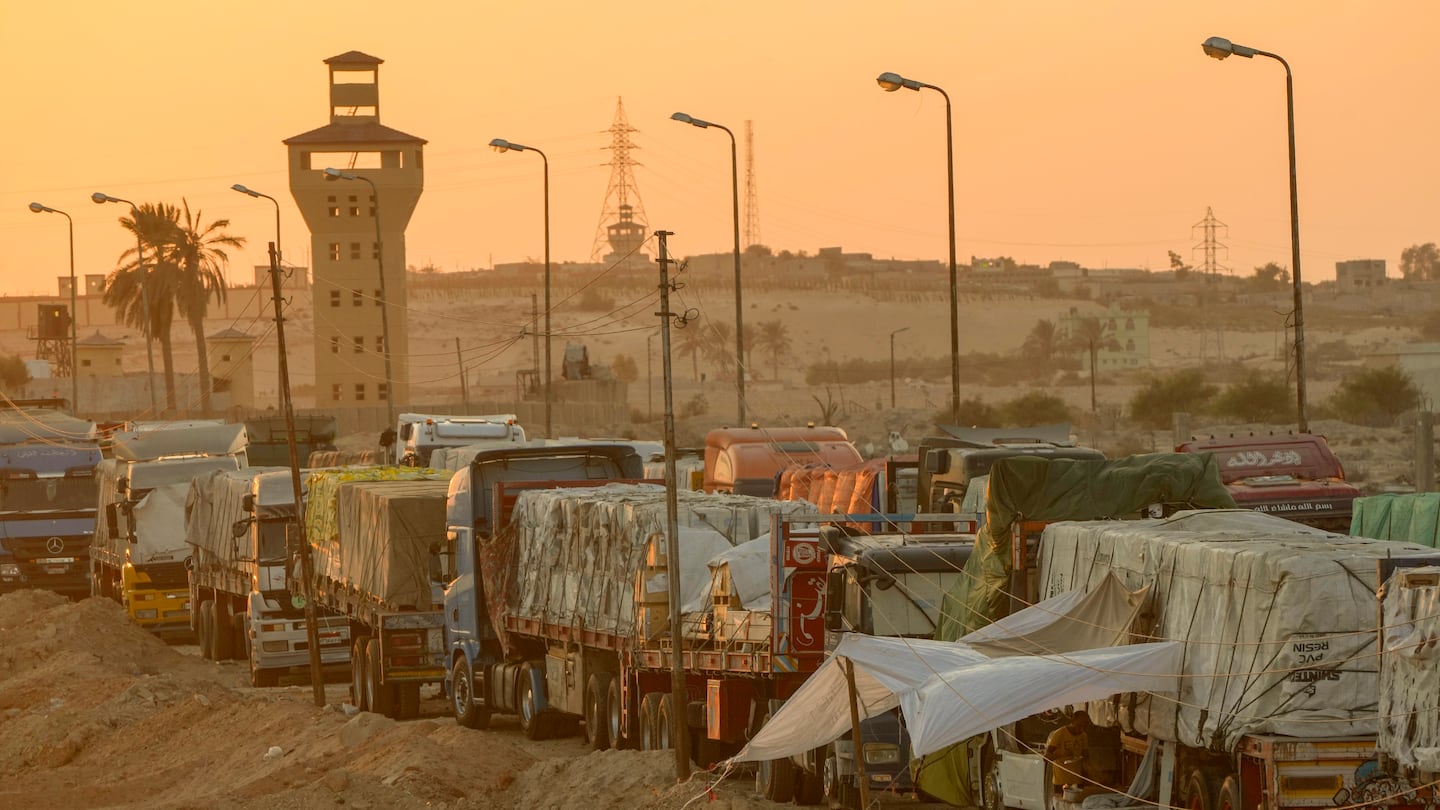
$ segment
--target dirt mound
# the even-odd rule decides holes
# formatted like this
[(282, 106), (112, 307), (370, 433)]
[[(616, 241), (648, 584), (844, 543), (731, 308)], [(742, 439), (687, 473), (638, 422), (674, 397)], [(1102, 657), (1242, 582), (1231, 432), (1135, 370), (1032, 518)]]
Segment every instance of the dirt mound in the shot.
[(669, 751), (624, 751), (610, 750), (568, 759), (550, 759), (537, 763), (519, 776), (506, 797), (517, 808), (545, 808), (549, 810), (605, 810), (627, 808), (654, 810), (689, 807), (710, 810), (748, 810), (781, 806), (753, 796), (751, 778), (732, 778), (722, 781), (718, 773), (694, 772), (686, 783), (675, 783), (674, 754)]

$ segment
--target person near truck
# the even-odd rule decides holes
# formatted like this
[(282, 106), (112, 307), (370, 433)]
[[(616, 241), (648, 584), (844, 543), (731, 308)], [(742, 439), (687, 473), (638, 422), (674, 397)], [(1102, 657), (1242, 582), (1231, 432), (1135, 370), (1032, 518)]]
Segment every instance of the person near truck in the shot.
[(1045, 757), (1051, 763), (1053, 793), (1059, 796), (1067, 786), (1074, 787), (1083, 787), (1084, 761), (1089, 748), (1088, 735), (1090, 724), (1088, 713), (1082, 710), (1072, 714), (1068, 723), (1052, 732), (1046, 742)]

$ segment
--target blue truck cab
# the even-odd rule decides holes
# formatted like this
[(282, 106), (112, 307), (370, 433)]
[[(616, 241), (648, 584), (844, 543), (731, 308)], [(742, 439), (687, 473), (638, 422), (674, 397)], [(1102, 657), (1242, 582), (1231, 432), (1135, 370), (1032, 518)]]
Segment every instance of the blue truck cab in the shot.
[(0, 593), (27, 588), (49, 589), (77, 599), (90, 595), (89, 551), (95, 528), (98, 501), (95, 468), (103, 456), (94, 437), (94, 425), (80, 420), (70, 420), (77, 428), (58, 433), (50, 430), (47, 438), (38, 437), (39, 427), (23, 434), (24, 442), (0, 443)]

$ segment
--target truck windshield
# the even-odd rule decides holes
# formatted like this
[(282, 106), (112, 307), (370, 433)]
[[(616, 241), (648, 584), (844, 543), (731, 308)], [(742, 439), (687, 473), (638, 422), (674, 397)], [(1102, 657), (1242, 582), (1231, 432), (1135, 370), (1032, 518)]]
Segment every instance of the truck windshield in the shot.
[(266, 520), (260, 522), (259, 537), (260, 546), (258, 558), (260, 562), (276, 562), (283, 561), (286, 556), (286, 528), (291, 523), (287, 520)]
[(55, 510), (93, 510), (97, 509), (98, 493), (97, 481), (93, 476), (80, 477), (30, 478), (0, 478), (0, 512), (21, 512)]

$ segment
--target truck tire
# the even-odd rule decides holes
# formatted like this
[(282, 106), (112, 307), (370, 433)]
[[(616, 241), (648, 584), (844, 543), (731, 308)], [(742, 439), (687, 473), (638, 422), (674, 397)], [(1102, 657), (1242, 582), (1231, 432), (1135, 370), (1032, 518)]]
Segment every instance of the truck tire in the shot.
[(655, 715), (656, 732), (655, 737), (657, 748), (661, 750), (670, 750), (675, 747), (677, 741), (673, 739), (673, 729), (672, 720), (674, 713), (672, 698), (669, 693), (662, 693), (658, 702)]
[(756, 779), (756, 787), (763, 797), (773, 802), (782, 803), (790, 802), (794, 797), (794, 782), (795, 770), (792, 762), (787, 758), (772, 760), (761, 760), (758, 764)]
[(418, 717), (420, 713), (420, 697), (421, 683), (404, 683), (393, 686), (396, 699), (396, 719), (413, 719)]
[(1216, 810), (1242, 810), (1242, 796), (1238, 777), (1232, 773), (1225, 777), (1216, 794)]
[(232, 615), (232, 633), (234, 640), (234, 657), (238, 660), (248, 660), (250, 656), (248, 629), (248, 615), (244, 612)]
[(252, 687), (259, 688), (272, 688), (279, 686), (280, 670), (269, 668), (257, 668), (251, 661), (250, 670), (250, 682)]
[(369, 705), (366, 692), (367, 674), (367, 663), (366, 648), (369, 640), (369, 636), (358, 636), (353, 639), (351, 653), (351, 701), (356, 708), (362, 711), (369, 711)]
[(657, 692), (645, 694), (640, 703), (638, 726), (640, 735), (640, 749), (646, 751), (659, 750), (658, 746), (656, 716), (658, 712), (659, 704), (662, 694)]
[(231, 604), (228, 597), (217, 594), (217, 599), (213, 602), (214, 620), (212, 635), (212, 647), (215, 661), (228, 661), (234, 659), (234, 641)]
[(520, 681), (517, 686), (517, 707), (522, 731), (529, 740), (538, 740), (544, 738), (546, 726), (545, 718), (541, 715), (532, 672), (537, 668), (527, 663), (520, 671)]
[(632, 749), (637, 747), (638, 741), (635, 726), (635, 715), (633, 711), (627, 714), (625, 710), (621, 678), (612, 676), (608, 681), (606, 701), (607, 729), (610, 749)]
[(1213, 777), (1207, 772), (1199, 768), (1195, 768), (1188, 776), (1185, 784), (1184, 801), (1183, 806), (1188, 810), (1216, 810), (1215, 801), (1215, 785)]
[(214, 660), (214, 651), (213, 638), (215, 629), (214, 624), (213, 601), (205, 600), (199, 604), (199, 623), (198, 642), (202, 659), (209, 660)]
[(825, 794), (822, 774), (796, 767), (795, 772), (794, 800), (797, 805), (806, 806), (820, 805), (825, 799)]
[(474, 694), (474, 682), (473, 673), (467, 659), (463, 655), (457, 657), (452, 670), (450, 691), (453, 712), (457, 723), (462, 727), (474, 729), (486, 729), (489, 725), (491, 714), (487, 709), (481, 707)]
[(394, 685), (383, 683), (383, 663), (379, 638), (369, 638), (366, 643), (366, 693), (370, 711), (389, 717), (395, 717), (396, 690)]
[(593, 672), (587, 679), (585, 695), (584, 733), (585, 741), (592, 750), (604, 750), (610, 747), (609, 714), (607, 703), (611, 674), (606, 672)]

